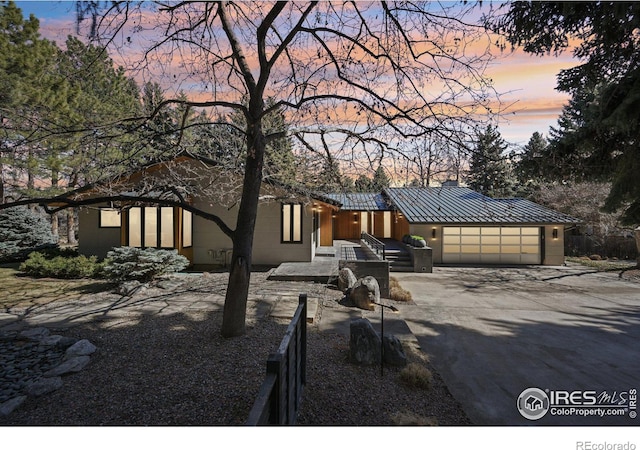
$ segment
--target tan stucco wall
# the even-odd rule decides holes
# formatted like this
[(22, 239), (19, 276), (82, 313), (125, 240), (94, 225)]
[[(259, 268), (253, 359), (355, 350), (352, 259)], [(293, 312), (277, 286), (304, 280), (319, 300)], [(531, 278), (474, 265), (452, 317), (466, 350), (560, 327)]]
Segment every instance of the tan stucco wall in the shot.
[[(409, 226), (410, 234), (421, 236), (425, 239), (427, 246), (432, 248), (433, 263), (438, 264), (442, 262), (442, 225), (418, 224), (410, 224)], [(432, 231), (435, 227), (436, 231), (436, 238), (432, 239)]]
[(100, 258), (106, 257), (107, 252), (114, 247), (119, 247), (121, 239), (121, 228), (99, 228), (99, 219), (100, 217), (99, 210), (95, 208), (81, 208), (79, 211), (79, 217), (78, 250), (80, 254), (87, 255), (94, 255)]
[[(283, 262), (306, 261), (311, 261), (313, 253), (312, 239), (313, 223), (311, 205), (304, 207), (303, 220), (303, 243), (281, 243), (281, 204), (277, 202), (270, 202), (259, 205), (253, 245), (253, 265), (276, 265)], [(218, 250), (232, 250), (232, 240), (224, 234), (216, 224), (194, 215), (193, 228), (193, 263), (197, 265), (205, 265), (218, 264), (225, 262), (215, 258)], [(236, 225), (237, 207), (229, 209), (218, 207), (212, 207), (203, 202), (196, 201), (194, 206), (201, 208), (218, 215), (233, 229)]]
[[(564, 262), (564, 225), (548, 225), (544, 227), (545, 229), (545, 255), (543, 263), (545, 265), (562, 265)], [(555, 227), (558, 231), (558, 239), (553, 239), (553, 231)]]

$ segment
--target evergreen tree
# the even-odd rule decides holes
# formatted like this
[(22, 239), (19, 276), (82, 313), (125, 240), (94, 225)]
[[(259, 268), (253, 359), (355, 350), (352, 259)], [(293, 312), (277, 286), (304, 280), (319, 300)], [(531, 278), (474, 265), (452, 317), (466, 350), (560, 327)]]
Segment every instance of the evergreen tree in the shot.
[(372, 180), (362, 173), (354, 182), (354, 188), (355, 192), (360, 192), (365, 193), (373, 191), (372, 184)]
[(548, 144), (547, 140), (538, 132), (534, 132), (527, 144), (523, 148), (523, 152), (517, 156), (517, 160), (515, 163), (515, 174), (520, 184), (526, 184), (530, 182), (539, 180), (543, 178), (545, 172), (544, 168), (545, 160), (545, 156)]
[(625, 212), (621, 219), (628, 224), (640, 224), (640, 151), (638, 145), (640, 138), (640, 53), (638, 49), (638, 30), (640, 26), (640, 4), (636, 2), (515, 2), (510, 5), (508, 13), (492, 24), (495, 31), (504, 33), (511, 44), (523, 46), (526, 52), (540, 55), (552, 52), (557, 54), (570, 48), (582, 64), (562, 71), (558, 74), (558, 90), (572, 94), (571, 103), (563, 112), (556, 135), (551, 137), (551, 153), (561, 165), (555, 175), (570, 180), (586, 180), (611, 181), (613, 185), (604, 207), (609, 211), (622, 208)]
[(41, 214), (28, 208), (22, 207), (17, 207), (4, 210), (0, 210), (0, 261), (10, 261), (24, 259), (30, 252), (43, 247), (54, 245), (56, 240), (51, 231), (49, 223)]
[(371, 182), (371, 190), (375, 192), (381, 192), (385, 188), (390, 187), (390, 180), (383, 167), (381, 163), (376, 170), (374, 174), (373, 178)]
[(510, 174), (510, 169), (503, 154), (507, 148), (507, 144), (502, 138), (498, 130), (490, 125), (483, 131), (477, 134), (477, 141), (470, 160), (469, 172), (467, 177), (469, 185), (471, 188), (485, 195), (493, 197), (505, 197), (511, 194), (513, 186), (513, 181)]

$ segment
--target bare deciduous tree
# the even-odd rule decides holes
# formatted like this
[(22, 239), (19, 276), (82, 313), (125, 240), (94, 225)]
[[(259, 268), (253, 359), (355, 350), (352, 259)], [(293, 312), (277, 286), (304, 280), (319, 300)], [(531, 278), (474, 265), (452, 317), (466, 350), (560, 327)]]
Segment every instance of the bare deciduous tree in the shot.
[(265, 148), (269, 142), (283, 137), (283, 131), (266, 132), (263, 119), (273, 111), (282, 111), (288, 123), (287, 128), (299, 150), (331, 155), (331, 165), (359, 164), (374, 168), (388, 155), (404, 153), (407, 142), (428, 135), (463, 146), (465, 129), (470, 133), (476, 120), (489, 117), (495, 94), (483, 72), (491, 57), (488, 51), (490, 41), (484, 27), (473, 25), (475, 11), (467, 5), (444, 5), (437, 2), (382, 2), (205, 2), (105, 3), (104, 9), (95, 9), (96, 2), (90, 2), (93, 15), (91, 30), (100, 43), (116, 49), (128, 69), (175, 91), (185, 90), (187, 97), (166, 98), (164, 104), (178, 105), (186, 111), (198, 109), (218, 118), (240, 113), (245, 119), (246, 156), (242, 165), (243, 175), (235, 230), (219, 220), (215, 221), (233, 242), (233, 254), (223, 316), (222, 334), (229, 337), (243, 334), (252, 258), (253, 237), (264, 167)]

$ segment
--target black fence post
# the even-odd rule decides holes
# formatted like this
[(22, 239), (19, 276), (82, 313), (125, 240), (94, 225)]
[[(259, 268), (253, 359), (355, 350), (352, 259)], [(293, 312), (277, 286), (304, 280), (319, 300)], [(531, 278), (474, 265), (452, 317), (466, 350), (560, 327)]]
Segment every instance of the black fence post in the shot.
[(306, 367), (307, 345), (307, 313), (308, 309), (307, 302), (307, 294), (299, 294), (299, 305), (303, 305), (303, 308), (301, 318), (301, 361), (301, 381), (303, 385), (306, 385)]

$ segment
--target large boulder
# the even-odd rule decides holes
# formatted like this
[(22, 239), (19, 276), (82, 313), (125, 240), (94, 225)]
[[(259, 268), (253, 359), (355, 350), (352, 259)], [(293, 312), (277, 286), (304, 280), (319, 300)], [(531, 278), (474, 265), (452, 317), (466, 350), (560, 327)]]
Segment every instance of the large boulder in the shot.
[(369, 320), (363, 318), (359, 319), (355, 319), (350, 322), (350, 340), (349, 344), (350, 352), (350, 360), (354, 363), (364, 365), (371, 365), (380, 363), (380, 353), (381, 343), (379, 335), (374, 329)]
[(347, 268), (344, 268), (339, 271), (338, 278), (338, 289), (343, 292), (345, 292), (349, 289), (353, 288), (357, 281), (356, 277), (353, 273), (351, 269)]
[(349, 343), (350, 355), (350, 361), (356, 364), (365, 365), (370, 365), (379, 364), (381, 360), (381, 346), (384, 350), (384, 363), (388, 365), (401, 367), (407, 365), (407, 358), (400, 341), (395, 335), (389, 334), (385, 334), (381, 342), (380, 336), (375, 330), (369, 320), (364, 318), (355, 319), (350, 322), (350, 339)]
[(390, 334), (384, 334), (383, 339), (384, 362), (389, 365), (402, 367), (406, 366), (407, 362), (407, 358), (403, 348), (402, 344), (398, 338), (394, 335)]
[(367, 276), (357, 281), (351, 290), (349, 296), (351, 301), (359, 308), (366, 310), (375, 310), (375, 303), (379, 303), (380, 299), (380, 289), (377, 280), (371, 276)]

